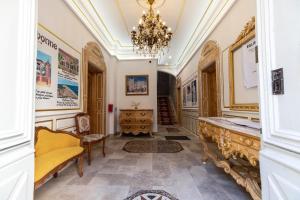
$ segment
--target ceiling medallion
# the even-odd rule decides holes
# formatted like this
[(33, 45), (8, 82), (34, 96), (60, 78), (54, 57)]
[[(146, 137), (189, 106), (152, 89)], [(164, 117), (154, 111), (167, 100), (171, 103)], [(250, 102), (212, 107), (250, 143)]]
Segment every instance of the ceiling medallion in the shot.
[(133, 27), (133, 30), (131, 32), (131, 38), (133, 45), (133, 49), (136, 53), (141, 55), (155, 57), (165, 53), (165, 49), (169, 47), (169, 42), (171, 41), (172, 35), (171, 28), (167, 27), (165, 22), (162, 20), (158, 11), (155, 13), (152, 6), (153, 6), (155, 0), (147, 0), (150, 7), (147, 13), (144, 10), (142, 17), (139, 21), (138, 27)]
[[(162, 7), (166, 2), (166, 0), (155, 0), (155, 1), (152, 6), (153, 9), (158, 9)], [(140, 7), (144, 9), (148, 9), (149, 5), (148, 0), (136, 0), (137, 3)]]

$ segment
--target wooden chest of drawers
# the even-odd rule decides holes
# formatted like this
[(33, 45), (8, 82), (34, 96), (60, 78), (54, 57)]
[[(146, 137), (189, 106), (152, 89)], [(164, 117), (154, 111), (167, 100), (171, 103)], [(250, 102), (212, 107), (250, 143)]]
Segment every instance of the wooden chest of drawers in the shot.
[(122, 109), (124, 110), (120, 110), (120, 115), (119, 119), (120, 123), (120, 129), (121, 134), (124, 133), (126, 134), (131, 133), (135, 135), (141, 134), (141, 133), (145, 134), (149, 133), (152, 137), (153, 116), (153, 110), (149, 109), (140, 109), (136, 110), (130, 109)]

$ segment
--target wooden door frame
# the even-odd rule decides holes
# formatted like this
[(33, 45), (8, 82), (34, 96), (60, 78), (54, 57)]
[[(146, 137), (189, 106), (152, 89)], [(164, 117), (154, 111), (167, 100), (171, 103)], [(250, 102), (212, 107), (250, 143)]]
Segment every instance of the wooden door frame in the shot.
[(87, 113), (88, 99), (88, 69), (89, 63), (90, 63), (97, 67), (103, 74), (103, 118), (102, 123), (105, 136), (107, 131), (106, 128), (106, 101), (107, 93), (106, 95), (107, 74), (107, 69), (102, 52), (98, 44), (94, 42), (89, 42), (85, 47), (83, 50), (83, 72), (82, 70), (83, 77), (83, 81), (82, 79), (83, 85), (82, 89), (83, 99), (83, 112)]
[(222, 116), (221, 109), (221, 96), (220, 85), (221, 81), (220, 72), (220, 49), (217, 44), (217, 42), (210, 40), (204, 44), (204, 46), (201, 52), (201, 56), (198, 67), (198, 80), (199, 86), (198, 90), (200, 99), (199, 100), (199, 114), (200, 116), (204, 116), (204, 109), (205, 111), (204, 105), (202, 101), (203, 97), (203, 93), (202, 76), (203, 71), (207, 68), (214, 64), (215, 64), (216, 68), (216, 78), (217, 98), (217, 110), (218, 116)]
[(181, 112), (182, 114), (182, 98), (181, 94), (182, 95), (180, 91), (180, 93), (179, 95), (178, 90), (179, 88), (180, 90), (181, 92), (182, 87), (182, 85), (181, 78), (177, 78), (176, 81), (176, 112), (178, 124), (181, 125), (182, 123)]

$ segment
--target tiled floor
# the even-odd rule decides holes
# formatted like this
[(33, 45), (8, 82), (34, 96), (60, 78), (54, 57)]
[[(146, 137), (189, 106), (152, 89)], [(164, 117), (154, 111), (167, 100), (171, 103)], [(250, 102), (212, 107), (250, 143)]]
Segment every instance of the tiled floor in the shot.
[(122, 200), (128, 196), (140, 190), (159, 189), (165, 190), (176, 197), (181, 200), (242, 200), (250, 198), (243, 188), (237, 185), (231, 177), (215, 166), (210, 161), (204, 166), (201, 161), (201, 150), (198, 138), (182, 131), (175, 133), (168, 133), (165, 127), (160, 127), (159, 133), (155, 135), (155, 139), (163, 139), (167, 135), (188, 135), (192, 140), (179, 141), (185, 149), (179, 153), (163, 154), (141, 154), (127, 153), (121, 149), (127, 141), (138, 139), (152, 139), (150, 138), (121, 137), (113, 136), (108, 140), (106, 150), (107, 156), (103, 159), (100, 148), (94, 149), (94, 155), (91, 166), (84, 165), (84, 175), (81, 179), (77, 174), (75, 165), (71, 166), (59, 174), (58, 178), (51, 180), (35, 192), (35, 200), (82, 200)]

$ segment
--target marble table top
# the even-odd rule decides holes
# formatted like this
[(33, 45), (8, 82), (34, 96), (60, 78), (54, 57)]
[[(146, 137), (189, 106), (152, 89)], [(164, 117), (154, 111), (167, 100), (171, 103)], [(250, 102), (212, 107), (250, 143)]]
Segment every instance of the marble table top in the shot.
[(260, 131), (260, 127), (261, 127), (259, 122), (254, 122), (250, 120), (237, 118), (233, 118), (215, 117), (199, 117), (198, 119), (202, 121), (203, 121), (219, 126), (219, 127), (223, 127), (227, 129), (235, 131), (240, 132), (251, 135), (255, 137), (261, 137)]

